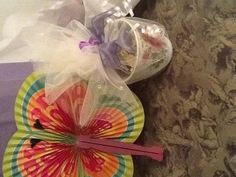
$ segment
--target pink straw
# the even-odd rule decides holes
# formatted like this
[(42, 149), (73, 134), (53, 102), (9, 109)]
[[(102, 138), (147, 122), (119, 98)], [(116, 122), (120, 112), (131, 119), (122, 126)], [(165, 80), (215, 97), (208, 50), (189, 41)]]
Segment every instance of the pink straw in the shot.
[(128, 143), (121, 142), (109, 139), (95, 139), (91, 138), (88, 136), (80, 135), (79, 137), (78, 146), (79, 148), (86, 149), (95, 149), (100, 151), (114, 154), (131, 155), (147, 156), (153, 159), (158, 161), (162, 161), (163, 159), (163, 151), (164, 151), (162, 147), (152, 146), (154, 147), (144, 147), (139, 145)]

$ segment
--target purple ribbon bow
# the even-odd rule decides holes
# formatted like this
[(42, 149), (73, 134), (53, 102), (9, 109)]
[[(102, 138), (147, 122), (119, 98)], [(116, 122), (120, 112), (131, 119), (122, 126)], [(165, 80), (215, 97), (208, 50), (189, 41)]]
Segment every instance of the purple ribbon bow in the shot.
[(101, 58), (102, 62), (105, 67), (109, 67), (115, 69), (123, 70), (118, 54), (121, 49), (124, 49), (130, 52), (135, 50), (131, 48), (132, 44), (132, 40), (131, 37), (126, 30), (122, 29), (121, 30), (118, 39), (109, 42), (105, 42), (105, 36), (104, 32), (105, 24), (105, 19), (112, 16), (116, 11), (113, 8), (112, 10), (102, 13), (94, 17), (91, 22), (92, 26), (91, 31), (94, 35), (94, 37), (92, 37), (87, 41), (81, 41), (79, 45), (80, 49), (81, 49), (88, 46), (93, 46), (98, 45)]
[(81, 41), (79, 44), (79, 48), (82, 49), (85, 47), (91, 46), (95, 46), (100, 44), (100, 41), (93, 37), (92, 37), (88, 40), (90, 41)]

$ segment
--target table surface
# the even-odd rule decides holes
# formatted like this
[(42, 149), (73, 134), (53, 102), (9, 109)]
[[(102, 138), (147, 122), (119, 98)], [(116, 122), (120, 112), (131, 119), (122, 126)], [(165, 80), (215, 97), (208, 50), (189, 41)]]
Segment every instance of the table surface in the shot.
[(3, 155), (7, 144), (9, 139), (13, 134), (16, 130), (16, 128), (14, 118), (14, 109), (15, 99), (20, 86), (25, 78), (33, 71), (32, 64), (28, 62), (22, 62), (20, 63), (0, 63), (0, 177), (2, 177), (2, 165)]

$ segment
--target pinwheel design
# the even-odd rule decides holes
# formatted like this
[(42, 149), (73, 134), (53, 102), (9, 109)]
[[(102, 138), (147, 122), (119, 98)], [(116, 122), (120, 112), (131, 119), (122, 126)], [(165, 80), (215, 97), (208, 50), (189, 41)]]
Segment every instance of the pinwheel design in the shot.
[(51, 105), (47, 104), (45, 97), (45, 77), (37, 73), (32, 73), (24, 82), (17, 96), (15, 106), (15, 119), (17, 127), (17, 131), (12, 137), (9, 142), (5, 152), (3, 164), (3, 173), (4, 177), (55, 177), (59, 176), (64, 177), (73, 177), (77, 176), (82, 177), (118, 177), (122, 176), (129, 177), (133, 175), (133, 164), (131, 154), (136, 155), (146, 155), (158, 160), (162, 160), (162, 149), (154, 147), (143, 149), (139, 146), (132, 144), (140, 134), (142, 130), (144, 122), (144, 112), (141, 103), (137, 100), (136, 104), (121, 101), (118, 97), (108, 93), (101, 96), (95, 110), (91, 112), (89, 121), (84, 126), (80, 126), (79, 122), (84, 99), (86, 94), (93, 94), (92, 90), (89, 90), (87, 81), (81, 80), (69, 88)]

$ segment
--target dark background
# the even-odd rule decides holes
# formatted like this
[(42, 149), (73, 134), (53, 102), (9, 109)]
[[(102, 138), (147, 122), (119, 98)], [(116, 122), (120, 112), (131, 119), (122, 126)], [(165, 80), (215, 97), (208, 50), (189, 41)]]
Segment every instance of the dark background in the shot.
[(173, 60), (164, 72), (149, 79), (130, 86), (139, 97), (144, 105), (146, 117), (144, 130), (137, 143), (148, 145), (159, 144), (163, 144), (166, 150), (165, 159), (161, 164), (146, 158), (135, 158), (135, 176), (140, 177), (236, 177), (236, 39), (236, 0), (143, 0), (135, 10), (137, 15), (149, 19), (156, 21), (164, 25), (168, 33), (174, 48)]

